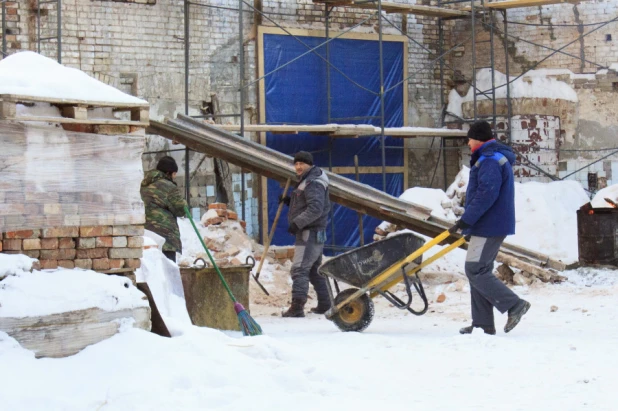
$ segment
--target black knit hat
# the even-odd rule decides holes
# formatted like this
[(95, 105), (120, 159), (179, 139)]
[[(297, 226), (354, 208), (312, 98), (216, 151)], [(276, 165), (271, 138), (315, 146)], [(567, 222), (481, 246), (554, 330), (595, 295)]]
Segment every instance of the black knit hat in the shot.
[(171, 173), (178, 172), (178, 167), (176, 162), (173, 157), (168, 156), (164, 156), (164, 157), (160, 159), (157, 165), (156, 169), (164, 173)]
[(299, 162), (305, 163), (305, 164), (309, 165), (313, 165), (313, 157), (311, 153), (304, 151), (300, 151), (294, 155), (294, 163)]
[(473, 139), (478, 141), (485, 142), (490, 140), (494, 138), (492, 130), (490, 124), (486, 121), (477, 121), (473, 123), (468, 131), (467, 136), (469, 139)]

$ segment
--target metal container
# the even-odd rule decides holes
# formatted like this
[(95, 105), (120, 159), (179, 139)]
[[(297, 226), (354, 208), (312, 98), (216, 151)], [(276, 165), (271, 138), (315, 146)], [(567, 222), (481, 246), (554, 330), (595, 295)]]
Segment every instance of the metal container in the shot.
[(579, 263), (582, 265), (607, 265), (618, 266), (618, 209), (612, 208), (586, 208), (582, 207), (577, 213), (578, 243)]
[[(239, 321), (232, 302), (214, 268), (181, 268), (180, 270), (188, 312), (193, 324), (223, 330), (235, 330), (240, 331)], [(249, 278), (252, 265), (241, 265), (239, 266), (220, 267), (220, 270), (236, 299), (249, 311)]]

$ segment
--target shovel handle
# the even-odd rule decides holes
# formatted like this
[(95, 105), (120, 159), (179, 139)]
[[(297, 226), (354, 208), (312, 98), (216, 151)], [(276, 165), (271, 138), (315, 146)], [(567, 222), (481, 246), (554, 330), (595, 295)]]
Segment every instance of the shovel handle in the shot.
[[(280, 202), (268, 237), (265, 245), (264, 246), (264, 250), (254, 277), (257, 282), (260, 275), (261, 270), (271, 242), (282, 210), (283, 205), (283, 201)], [(283, 192), (282, 197), (285, 197), (289, 188), (291, 180), (288, 178), (285, 186)]]

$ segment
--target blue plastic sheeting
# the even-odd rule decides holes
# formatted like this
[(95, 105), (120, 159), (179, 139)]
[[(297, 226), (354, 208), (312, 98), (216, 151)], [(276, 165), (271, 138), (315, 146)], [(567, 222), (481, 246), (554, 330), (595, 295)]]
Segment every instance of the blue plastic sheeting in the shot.
[[(330, 42), (330, 63), (366, 90), (356, 85), (335, 70), (331, 68), (331, 115), (329, 120), (327, 101), (327, 67), (325, 61), (311, 53), (265, 77), (266, 112), (266, 122), (270, 124), (324, 124), (331, 123), (380, 125), (380, 118), (356, 120), (340, 118), (380, 116), (380, 99), (377, 93), (380, 86), (378, 41), (343, 39), (337, 39)], [(312, 152), (315, 164), (328, 170), (330, 160), (333, 167), (354, 167), (354, 155), (359, 157), (359, 167), (382, 166), (380, 137), (332, 138), (301, 133), (294, 135), (286, 135), (267, 133), (267, 146), (286, 154), (292, 155), (301, 150)], [(292, 37), (286, 35), (264, 34), (264, 69), (267, 74), (307, 51), (307, 46), (313, 48), (324, 42), (324, 38), (314, 37), (301, 37), (302, 44)], [(334, 204), (335, 245), (347, 247), (359, 246), (358, 219), (355, 211)], [(403, 42), (383, 42), (384, 85), (386, 91), (403, 80)], [(385, 95), (385, 127), (399, 127), (403, 125), (403, 84), (399, 84)], [(269, 228), (274, 218), (282, 189), (277, 182), (268, 180), (268, 204)], [(277, 245), (293, 244), (293, 237), (287, 233), (287, 208), (284, 207), (272, 244)], [(387, 193), (399, 197), (403, 188), (403, 174), (387, 174)], [(396, 148), (386, 148), (385, 166), (403, 166), (403, 150)], [(360, 174), (360, 181), (382, 191), (382, 174)], [(374, 229), (381, 221), (364, 215), (364, 236), (366, 243), (371, 241)], [(385, 137), (385, 146), (403, 147), (402, 139)], [(332, 245), (331, 225), (329, 221), (327, 245)], [(316, 52), (326, 57), (326, 47), (322, 45)], [(347, 178), (356, 179), (353, 174)]]

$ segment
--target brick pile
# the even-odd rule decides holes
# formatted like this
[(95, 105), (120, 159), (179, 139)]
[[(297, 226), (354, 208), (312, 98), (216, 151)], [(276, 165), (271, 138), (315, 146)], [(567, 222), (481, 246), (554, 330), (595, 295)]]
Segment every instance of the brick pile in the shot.
[(224, 203), (212, 203), (208, 205), (208, 210), (213, 210), (216, 212), (217, 216), (212, 215), (215, 213), (208, 213), (203, 216), (202, 222), (204, 226), (215, 225), (221, 224), (225, 221), (230, 220), (234, 220), (239, 222), (245, 232), (246, 232), (246, 222), (238, 219), (238, 214), (231, 210), (227, 210), (227, 205)]
[(39, 260), (39, 269), (74, 268), (91, 269), (97, 271), (101, 271), (139, 268), (142, 254), (144, 227), (140, 225), (120, 225), (116, 226), (103, 226), (61, 227), (3, 232), (0, 243), (0, 252), (8, 254), (23, 254)]

